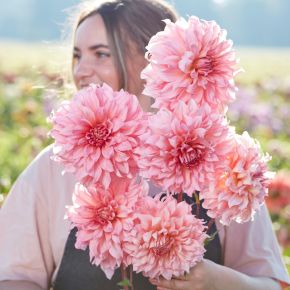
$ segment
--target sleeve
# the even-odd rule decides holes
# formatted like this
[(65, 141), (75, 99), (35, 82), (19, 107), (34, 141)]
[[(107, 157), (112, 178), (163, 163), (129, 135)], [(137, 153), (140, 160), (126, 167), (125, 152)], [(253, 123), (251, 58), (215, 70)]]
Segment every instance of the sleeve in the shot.
[(38, 169), (35, 161), (18, 179), (11, 190), (0, 211), (0, 281), (9, 280), (25, 280), (34, 282), (44, 289), (48, 289), (53, 269), (53, 259), (49, 241), (48, 219), (45, 195), (39, 192), (43, 186), (38, 178)]
[(238, 224), (234, 222), (228, 227), (224, 227), (225, 231), (224, 252), (224, 265), (250, 276), (265, 277), (269, 277), (285, 283), (290, 283), (289, 276), (285, 267), (277, 240), (274, 232), (272, 228), (272, 223), (266, 206), (263, 206), (256, 214), (253, 221), (242, 224)]

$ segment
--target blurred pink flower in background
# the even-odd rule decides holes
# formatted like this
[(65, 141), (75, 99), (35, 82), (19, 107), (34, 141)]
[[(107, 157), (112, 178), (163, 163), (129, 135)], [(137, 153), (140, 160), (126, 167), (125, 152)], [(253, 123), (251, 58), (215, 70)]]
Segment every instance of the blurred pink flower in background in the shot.
[(148, 197), (143, 200), (142, 207), (138, 209), (134, 228), (127, 237), (127, 242), (124, 243), (124, 250), (129, 254), (128, 262), (132, 263), (134, 272), (141, 272), (144, 276), (152, 278), (157, 278), (162, 276), (166, 279), (170, 280), (174, 276), (179, 276), (189, 272), (190, 269), (198, 262), (202, 260), (205, 251), (204, 244), (206, 238), (205, 227), (202, 220), (195, 217), (191, 212), (191, 206), (184, 201), (179, 203), (171, 196), (167, 196), (160, 200), (160, 194), (154, 198)]
[(286, 170), (280, 170), (275, 176), (273, 180), (271, 180), (269, 187), (269, 196), (267, 196), (266, 201), (269, 210), (272, 217), (272, 221), (274, 222), (274, 226), (279, 243), (282, 247), (286, 249), (290, 246), (290, 172)]
[(133, 230), (134, 222), (134, 214), (137, 207), (140, 207), (140, 202), (148, 193), (148, 185), (144, 182), (138, 183), (133, 179), (124, 179), (120, 182), (113, 182), (108, 190), (104, 189), (101, 185), (87, 188), (80, 184), (76, 184), (75, 190), (73, 196), (73, 205), (68, 208), (67, 215), (73, 226), (78, 228), (77, 237), (76, 248), (85, 250), (89, 245), (90, 259), (92, 263), (101, 267), (109, 280), (112, 276), (116, 268), (120, 266), (126, 259), (122, 247), (123, 239), (129, 232)]
[(269, 185), (269, 195), (266, 199), (267, 205), (269, 209), (270, 212), (273, 213), (279, 214), (283, 208), (287, 207), (285, 206), (290, 206), (290, 172), (285, 170), (280, 170), (276, 175), (271, 181)]
[(143, 71), (140, 76), (147, 81), (145, 88), (144, 94), (151, 96), (155, 99), (154, 108), (168, 107), (172, 111), (180, 99), (186, 103), (193, 98), (199, 104), (206, 102), (215, 109), (219, 109), (223, 112), (228, 103), (234, 100), (236, 90), (233, 79), (235, 75), (240, 71), (236, 69), (237, 60), (236, 62), (235, 53), (232, 49), (232, 42), (226, 39), (226, 31), (221, 29), (214, 21), (205, 21), (193, 16), (186, 21), (182, 18), (175, 23), (165, 20), (166, 24), (165, 30), (152, 37), (147, 47), (147, 57), (149, 64)]
[(190, 195), (197, 190), (202, 190), (203, 186), (211, 180), (216, 178), (215, 175), (224, 168), (227, 154), (231, 151), (233, 133), (226, 120), (222, 115), (216, 113), (205, 103), (201, 108), (192, 100), (186, 105), (181, 100), (173, 113), (166, 109), (162, 109), (155, 115), (149, 117), (149, 131), (142, 136), (142, 146), (140, 150), (143, 155), (139, 162), (142, 177), (148, 178), (163, 189), (172, 192), (185, 192)]
[(250, 137), (246, 131), (241, 135), (235, 135), (235, 145), (234, 149), (228, 157), (228, 168), (214, 184), (208, 184), (207, 188), (200, 192), (200, 199), (204, 199), (203, 206), (207, 211), (208, 216), (215, 218), (219, 217), (222, 224), (229, 225), (232, 219), (240, 223), (248, 221), (252, 219), (255, 212), (264, 202), (265, 197), (268, 192), (268, 186), (275, 173), (269, 172), (267, 168), (267, 163), (270, 159), (269, 155), (262, 155), (259, 143)]
[(89, 185), (98, 182), (102, 183), (105, 188), (109, 187), (111, 180), (114, 176), (132, 178), (137, 172), (136, 161), (139, 157), (136, 151), (140, 142), (139, 137), (144, 131), (146, 127), (145, 115), (136, 97), (122, 90), (119, 92), (115, 92), (108, 86), (104, 84), (104, 86), (92, 85), (78, 92), (70, 102), (63, 103), (51, 118), (53, 125), (50, 135), (55, 139), (54, 150), (54, 160), (61, 162), (64, 166), (65, 170), (74, 173), (78, 181), (86, 185)]

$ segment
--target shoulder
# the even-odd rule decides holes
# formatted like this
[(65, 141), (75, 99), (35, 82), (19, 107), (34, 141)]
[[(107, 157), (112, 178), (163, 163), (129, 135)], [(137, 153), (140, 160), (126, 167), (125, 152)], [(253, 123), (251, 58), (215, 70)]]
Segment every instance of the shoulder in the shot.
[(58, 171), (62, 171), (62, 166), (51, 159), (53, 155), (53, 143), (42, 150), (33, 160), (23, 172), (21, 175), (28, 176), (31, 174), (34, 176), (38, 176), (38, 177), (43, 174), (47, 176), (48, 175)]
[(52, 182), (52, 185), (60, 179), (64, 182), (75, 182), (73, 175), (68, 173), (64, 173), (64, 167), (58, 162), (52, 160), (53, 154), (53, 143), (42, 150), (34, 159), (22, 173), (20, 177), (30, 181), (30, 183), (37, 184), (41, 182), (46, 182), (44, 183)]
[(73, 175), (69, 173), (64, 173), (64, 169), (61, 164), (52, 160), (53, 152), (53, 145), (50, 145), (42, 150), (34, 159), (28, 166), (20, 175), (14, 185), (10, 193), (17, 192), (17, 196), (22, 195), (28, 196), (33, 196), (38, 199), (44, 203), (51, 201), (57, 201), (59, 197), (64, 195), (66, 198), (66, 200), (70, 200), (73, 189), (76, 181)]

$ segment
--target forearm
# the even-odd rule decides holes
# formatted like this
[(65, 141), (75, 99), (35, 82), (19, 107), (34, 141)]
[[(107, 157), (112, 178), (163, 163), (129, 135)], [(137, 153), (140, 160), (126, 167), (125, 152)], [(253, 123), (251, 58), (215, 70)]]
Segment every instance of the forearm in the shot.
[(45, 290), (38, 285), (32, 282), (28, 281), (0, 281), (0, 290)]
[(232, 289), (239, 290), (281, 290), (280, 283), (270, 278), (264, 277), (252, 277), (234, 270), (223, 266), (218, 266), (218, 270), (215, 274), (215, 279), (216, 283), (213, 284), (214, 290), (234, 290)]

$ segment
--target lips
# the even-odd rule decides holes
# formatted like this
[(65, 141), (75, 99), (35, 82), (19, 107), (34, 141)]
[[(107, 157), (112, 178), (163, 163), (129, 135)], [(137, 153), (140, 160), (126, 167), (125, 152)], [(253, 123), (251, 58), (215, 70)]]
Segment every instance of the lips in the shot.
[(92, 82), (80, 83), (79, 82), (78, 88), (81, 89), (88, 87), (90, 84), (97, 84), (102, 85), (102, 83), (96, 82), (90, 81)]
[(91, 83), (94, 83), (92, 82), (79, 82), (78, 84), (78, 88), (81, 89), (82, 89), (89, 86)]

